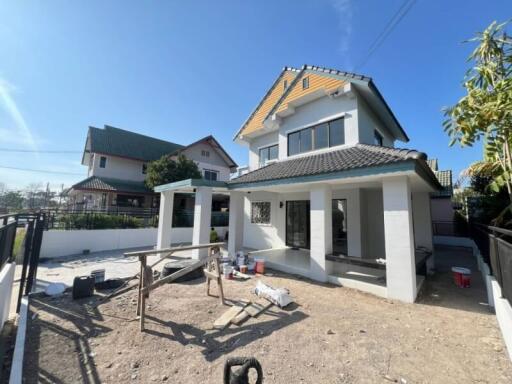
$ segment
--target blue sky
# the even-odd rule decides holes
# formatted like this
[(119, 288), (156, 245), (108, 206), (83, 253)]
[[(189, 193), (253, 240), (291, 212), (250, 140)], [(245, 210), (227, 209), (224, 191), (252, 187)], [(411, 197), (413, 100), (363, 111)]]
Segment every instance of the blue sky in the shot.
[[(82, 151), (88, 126), (112, 125), (183, 144), (213, 133), (240, 165), (247, 163), (247, 150), (232, 142), (233, 135), (251, 112), (283, 67), (310, 64), (352, 71), (367, 53), (371, 44), (404, 0), (252, 1), (64, 1), (0, 1), (0, 148), (36, 150)], [(480, 148), (462, 149), (448, 147), (448, 139), (442, 130), (442, 107), (454, 103), (463, 93), (461, 82), (472, 46), (460, 43), (495, 20), (502, 21), (512, 16), (512, 2), (505, 0), (480, 1), (472, 0), (419, 0), (359, 72), (372, 77), (412, 140), (398, 145), (422, 150), (439, 159), (441, 168), (452, 168), (455, 174), (482, 155)], [(80, 165), (81, 154), (16, 153), (0, 151), (0, 167), (32, 168), (73, 174), (47, 174), (0, 168), (0, 181), (13, 189), (35, 182), (50, 183), (52, 187), (68, 186), (86, 176), (86, 168)]]

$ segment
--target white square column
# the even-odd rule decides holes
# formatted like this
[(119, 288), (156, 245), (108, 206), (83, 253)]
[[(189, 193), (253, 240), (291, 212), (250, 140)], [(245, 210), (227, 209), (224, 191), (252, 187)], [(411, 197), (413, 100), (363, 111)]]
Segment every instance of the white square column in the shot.
[(310, 277), (314, 280), (325, 282), (327, 280), (326, 259), (326, 255), (332, 253), (332, 192), (329, 185), (319, 185), (313, 187), (310, 192)]
[[(434, 251), (433, 242), (433, 237), (431, 213), (431, 208), (430, 206), (431, 200), (429, 192), (417, 192), (412, 195), (413, 216), (415, 240), (416, 247), (424, 247), (433, 252)], [(427, 261), (427, 271), (431, 273), (435, 267), (434, 256), (434, 252), (431, 257)]]
[(236, 252), (242, 249), (243, 245), (244, 215), (244, 194), (241, 192), (230, 192), (229, 215), (229, 222), (228, 251), (229, 257), (233, 258), (236, 256)]
[[(210, 243), (211, 218), (212, 202), (212, 187), (197, 187), (195, 195), (194, 220), (192, 243), (192, 245), (206, 244)], [(197, 259), (202, 259), (207, 257), (208, 250), (206, 247), (205, 249), (192, 250), (192, 258)]]
[(157, 249), (167, 248), (171, 246), (172, 219), (173, 211), (174, 196), (174, 192), (170, 191), (163, 191), (160, 196), (159, 219), (157, 238)]
[(389, 178), (383, 181), (383, 197), (386, 267), (387, 293), (389, 299), (396, 299), (410, 303), (414, 302), (417, 294), (416, 279), (415, 250), (413, 228), (411, 193), (409, 181), (406, 176)]

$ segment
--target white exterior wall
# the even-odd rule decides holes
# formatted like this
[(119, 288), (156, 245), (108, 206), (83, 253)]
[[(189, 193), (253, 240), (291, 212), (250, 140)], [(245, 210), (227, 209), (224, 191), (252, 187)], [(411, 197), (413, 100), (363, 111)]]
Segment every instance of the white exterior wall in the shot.
[[(184, 150), (183, 153), (187, 158), (194, 161), (198, 166), (202, 174), (204, 175), (204, 170), (213, 170), (219, 172), (219, 181), (228, 181), (230, 178), (230, 170), (223, 158), (222, 158), (212, 146), (205, 142), (201, 142)], [(209, 151), (209, 156), (207, 157), (202, 155), (202, 151)]]
[(1, 331), (5, 322), (8, 318), (10, 310), (11, 299), (12, 293), (12, 289), (14, 280), (16, 265), (15, 263), (6, 263), (2, 268), (0, 272), (0, 331)]
[[(210, 230), (211, 220), (212, 198), (212, 188), (208, 187), (200, 187), (196, 189), (195, 197), (194, 220), (192, 243), (193, 245), (210, 244)], [(192, 252), (192, 258), (197, 259), (202, 259), (208, 257), (208, 249), (194, 249)]]
[[(243, 243), (245, 247), (256, 249), (267, 249), (284, 247), (284, 235), (281, 240), (282, 234), (278, 233), (278, 228), (282, 227), (281, 221), (284, 221), (284, 207), (279, 209), (279, 194), (275, 193), (257, 191), (259, 192), (253, 192), (244, 196), (244, 226)], [(251, 203), (256, 201), (267, 201), (271, 202), (271, 211), (270, 224), (257, 224), (251, 223)]]
[[(142, 166), (144, 162), (131, 159), (99, 154), (95, 153), (93, 157), (93, 166), (91, 176), (105, 177), (124, 180), (137, 181), (144, 181), (146, 175), (142, 173)], [(105, 168), (100, 168), (100, 158), (104, 155), (107, 159)]]
[(413, 231), (411, 193), (409, 181), (406, 176), (389, 178), (383, 181), (383, 192), (385, 235), (386, 261), (387, 293), (389, 298), (411, 303), (415, 300), (417, 292), (416, 279), (415, 251)]
[(323, 282), (327, 281), (326, 255), (332, 253), (332, 193), (330, 185), (318, 185), (313, 187), (310, 193), (310, 230), (311, 236), (310, 243), (310, 277), (315, 280)]
[(252, 140), (249, 147), (249, 168), (251, 171), (259, 168), (259, 149), (265, 147), (271, 146), (272, 145), (279, 144), (279, 132), (275, 131), (258, 137)]
[[(394, 139), (382, 122), (360, 95), (355, 93), (350, 95), (345, 95), (337, 98), (323, 97), (298, 107), (292, 115), (282, 118), (279, 130), (262, 135), (250, 140), (249, 159), (250, 170), (258, 169), (259, 165), (259, 148), (279, 143), (279, 160), (288, 158), (287, 139), (288, 133), (341, 117), (345, 117), (345, 144), (337, 147), (351, 146), (358, 143), (374, 144), (374, 131), (376, 130), (383, 136), (383, 146), (394, 147)], [(298, 156), (307, 156), (319, 152), (329, 151), (334, 148), (325, 148), (320, 150), (294, 155)]]
[[(146, 247), (151, 248), (157, 245), (157, 228), (140, 228), (136, 229), (115, 229), (93, 230), (54, 230), (44, 231), (40, 257), (45, 258), (53, 258), (81, 254), (84, 249), (88, 249), (92, 252), (96, 252), (139, 247)], [(171, 236), (173, 245), (187, 243), (192, 243), (193, 232), (193, 228), (172, 228)], [(214, 227), (221, 239), (223, 239), (228, 229), (227, 227)]]
[(394, 140), (392, 136), (385, 127), (383, 123), (371, 109), (362, 97), (358, 97), (357, 103), (358, 107), (359, 136), (359, 143), (374, 144), (374, 131), (378, 131), (383, 137), (383, 146), (390, 147), (394, 147)]
[(318, 151), (313, 151), (294, 156), (299, 156), (310, 155), (322, 151), (331, 150), (334, 148), (340, 148), (353, 145), (359, 142), (357, 101), (355, 97), (342, 96), (338, 98), (323, 97), (302, 106), (298, 107), (292, 115), (283, 119), (279, 131), (279, 159), (283, 159), (287, 158), (287, 135), (293, 131), (345, 116), (345, 144), (337, 147), (323, 149)]

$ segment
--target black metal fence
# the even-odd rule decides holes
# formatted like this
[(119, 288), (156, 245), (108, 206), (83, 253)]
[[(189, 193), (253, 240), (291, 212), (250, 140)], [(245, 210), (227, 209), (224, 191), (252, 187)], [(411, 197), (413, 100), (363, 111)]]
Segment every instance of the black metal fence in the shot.
[(144, 209), (128, 210), (124, 209), (94, 210), (44, 210), (46, 219), (45, 226), (45, 230), (54, 229), (70, 230), (75, 229), (105, 229), (128, 228), (149, 228), (158, 226), (158, 210), (153, 208)]
[(478, 224), (473, 224), (471, 227), (471, 236), (476, 243), (485, 261), (490, 265), (491, 271), (501, 288), (502, 296), (512, 304), (512, 231), (506, 229)]
[(20, 280), (20, 287), (18, 299), (18, 312), (22, 296), (31, 292), (36, 278), (43, 233), (45, 222), (45, 215), (39, 212), (35, 213), (9, 214), (0, 216), (0, 270), (4, 267), (6, 263), (15, 261), (14, 248), (17, 242), (19, 243), (18, 253), (15, 258), (23, 264)]
[(13, 261), (13, 253), (18, 223), (18, 215), (7, 215), (9, 214), (0, 216), (0, 271), (3, 267), (6, 263)]
[(461, 219), (460, 220), (444, 221), (432, 221), (433, 235), (436, 236), (446, 236), (465, 237), (469, 237), (469, 230), (468, 223)]
[[(193, 227), (194, 223), (194, 210), (189, 210), (183, 209), (181, 210), (175, 210), (173, 213), (173, 217), (172, 226), (175, 228), (188, 228)], [(225, 227), (229, 226), (229, 212), (217, 211), (213, 211), (211, 214), (211, 227)]]

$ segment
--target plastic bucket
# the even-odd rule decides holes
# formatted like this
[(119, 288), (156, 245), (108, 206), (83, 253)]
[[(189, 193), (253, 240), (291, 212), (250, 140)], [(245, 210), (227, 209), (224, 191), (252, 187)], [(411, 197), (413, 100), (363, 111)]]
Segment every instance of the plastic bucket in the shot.
[(265, 260), (263, 259), (255, 259), (255, 272), (259, 274), (264, 274), (265, 270)]
[(240, 272), (245, 274), (246, 272), (247, 274), (248, 269), (247, 265), (240, 265)]
[(458, 287), (462, 288), (466, 288), (470, 287), (470, 283), (471, 271), (470, 269), (461, 267), (453, 267), (452, 270), (454, 282)]
[(105, 269), (97, 269), (99, 270), (94, 270), (91, 272), (91, 276), (94, 277), (95, 281), (95, 283), (100, 283), (104, 281), (105, 279)]

